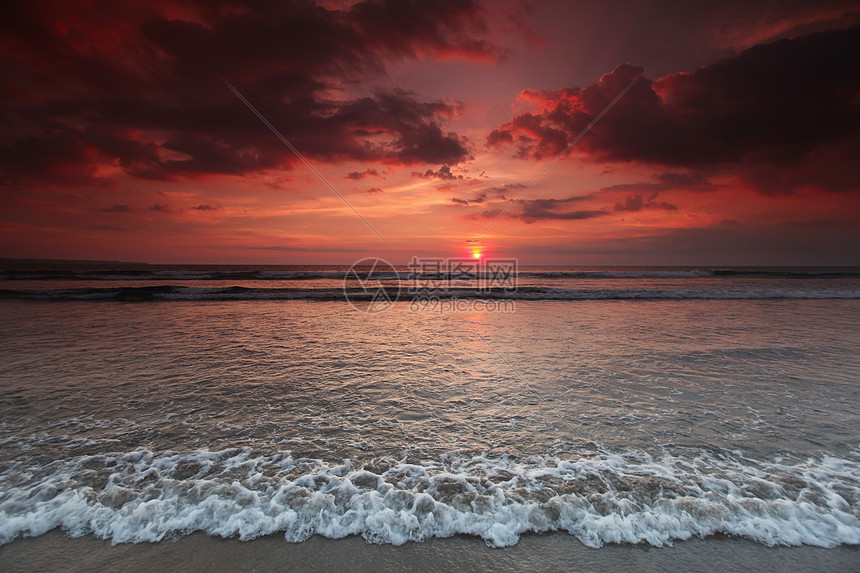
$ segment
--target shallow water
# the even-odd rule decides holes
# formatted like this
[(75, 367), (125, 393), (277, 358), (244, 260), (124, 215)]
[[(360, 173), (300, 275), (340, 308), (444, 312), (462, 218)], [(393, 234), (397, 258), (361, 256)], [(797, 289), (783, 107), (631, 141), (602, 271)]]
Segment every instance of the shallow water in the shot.
[(73, 535), (93, 534), (117, 541), (151, 541), (195, 531), (247, 539), (282, 531), (288, 540), (361, 535), (370, 541), (395, 544), (463, 533), (479, 536), (490, 546), (514, 545), (523, 532), (567, 531), (591, 547), (613, 542), (665, 544), (673, 540), (724, 532), (768, 544), (835, 546), (860, 543), (860, 418), (858, 407), (860, 300), (629, 300), (593, 301), (516, 300), (516, 312), (415, 312), (407, 302), (397, 302), (385, 313), (363, 315), (343, 301), (40, 302), (0, 300), (0, 384), (0, 542), (61, 527)]

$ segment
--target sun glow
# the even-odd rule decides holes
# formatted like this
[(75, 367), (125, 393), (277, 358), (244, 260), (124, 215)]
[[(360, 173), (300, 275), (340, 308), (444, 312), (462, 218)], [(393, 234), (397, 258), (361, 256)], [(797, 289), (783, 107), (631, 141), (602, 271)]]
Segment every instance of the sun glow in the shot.
[(476, 250), (477, 251), (473, 251), (472, 256), (476, 259), (480, 259), (482, 255), (481, 252)]

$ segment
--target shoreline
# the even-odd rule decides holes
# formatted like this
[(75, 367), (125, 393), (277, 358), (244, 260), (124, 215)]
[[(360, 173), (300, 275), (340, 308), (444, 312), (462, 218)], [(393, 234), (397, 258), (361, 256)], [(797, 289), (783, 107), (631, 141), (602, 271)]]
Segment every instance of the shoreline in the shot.
[(407, 569), (421, 571), (455, 570), (464, 571), (582, 570), (691, 571), (743, 571), (756, 570), (811, 571), (815, 570), (844, 571), (859, 570), (860, 546), (841, 546), (831, 549), (808, 546), (790, 547), (769, 547), (744, 539), (719, 536), (677, 542), (671, 547), (654, 547), (647, 545), (607, 545), (599, 549), (588, 548), (567, 533), (525, 534), (516, 546), (490, 549), (480, 538), (466, 536), (407, 543), (401, 546), (368, 544), (363, 538), (355, 536), (334, 540), (316, 535), (303, 543), (288, 543), (281, 535), (275, 534), (250, 541), (213, 537), (197, 532), (178, 539), (151, 543), (111, 545), (111, 541), (91, 537), (69, 538), (58, 528), (38, 537), (18, 539), (0, 547), (0, 569), (7, 572), (121, 570), (152, 571), (174, 570), (203, 571), (393, 571)]

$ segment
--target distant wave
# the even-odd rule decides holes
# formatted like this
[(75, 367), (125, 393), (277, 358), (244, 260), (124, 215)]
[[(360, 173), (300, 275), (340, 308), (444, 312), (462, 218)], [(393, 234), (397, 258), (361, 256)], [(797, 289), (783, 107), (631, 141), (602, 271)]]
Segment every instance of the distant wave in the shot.
[[(261, 270), (257, 269), (223, 270), (215, 268), (199, 269), (180, 269), (170, 270), (128, 269), (94, 270), (87, 269), (37, 270), (20, 270), (0, 269), (0, 281), (281, 281), (340, 280), (346, 275), (346, 268), (335, 270)], [(555, 270), (521, 269), (515, 275), (520, 278), (553, 279), (677, 279), (724, 278), (801, 279), (845, 279), (860, 278), (860, 272), (856, 269), (749, 269), (715, 268), (711, 269), (647, 269)], [(373, 276), (385, 279), (399, 279), (406, 281), (413, 279), (434, 280), (446, 280), (458, 278), (456, 273), (413, 273), (405, 268), (400, 268), (397, 273), (377, 273)], [(484, 279), (491, 276), (482, 270), (477, 276)]]
[[(398, 300), (407, 301), (415, 298), (464, 299), (555, 300), (572, 301), (599, 300), (724, 300), (809, 299), (860, 299), (860, 288), (793, 288), (786, 286), (767, 285), (760, 288), (746, 288), (736, 287), (692, 289), (649, 289), (645, 288), (623, 289), (581, 289), (538, 287), (520, 287), (514, 291), (500, 289), (456, 288), (445, 291), (401, 292)], [(164, 301), (299, 300), (342, 301), (347, 298), (342, 288), (303, 289), (299, 288), (260, 288), (236, 286), (224, 287), (195, 287), (160, 285), (156, 286), (52, 289), (0, 290), (0, 299), (20, 299), (54, 301)], [(350, 287), (347, 291), (350, 300), (372, 300), (376, 293)]]
[(575, 271), (528, 271), (519, 273), (520, 276), (543, 278), (610, 279), (672, 278), (703, 278), (720, 277), (789, 279), (831, 279), (860, 278), (860, 272), (850, 271), (784, 270), (699, 269), (697, 270), (615, 270)]
[(262, 453), (240, 448), (218, 451), (160, 452), (139, 449), (54, 460), (50, 463), (22, 458), (3, 463), (2, 482), (15, 485), (0, 490), (0, 545), (21, 536), (38, 536), (59, 527), (74, 537), (90, 534), (118, 542), (153, 542), (198, 531), (215, 536), (251, 539), (280, 532), (289, 541), (303, 541), (316, 534), (334, 539), (359, 534), (370, 542), (395, 545), (462, 534), (477, 536), (494, 548), (515, 545), (524, 532), (569, 532), (590, 548), (612, 543), (666, 545), (678, 540), (721, 534), (739, 536), (767, 545), (811, 545), (825, 547), (860, 543), (860, 522), (855, 512), (860, 489), (860, 465), (855, 461), (825, 456), (795, 462), (750, 460), (737, 453), (650, 456), (635, 452), (603, 452), (574, 459), (446, 456), (444, 460), (413, 464), (387, 459), (374, 460), (371, 468), (356, 459), (337, 464), (306, 458), (294, 459), (289, 452)]
[(202, 270), (161, 270), (157, 271), (138, 269), (122, 270), (0, 270), (0, 280), (59, 281), (160, 281), (168, 280), (175, 281), (273, 281), (306, 280), (325, 279), (341, 279), (345, 275), (345, 270), (331, 271), (275, 271), (253, 270), (233, 270), (225, 271), (212, 269)]

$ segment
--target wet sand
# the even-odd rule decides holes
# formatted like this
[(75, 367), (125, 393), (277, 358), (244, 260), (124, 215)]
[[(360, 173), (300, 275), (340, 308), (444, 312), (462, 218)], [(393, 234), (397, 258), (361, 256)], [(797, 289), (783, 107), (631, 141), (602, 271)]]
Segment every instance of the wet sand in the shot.
[(700, 571), (860, 571), (860, 546), (846, 546), (830, 549), (812, 547), (770, 548), (742, 539), (719, 537), (675, 543), (674, 547), (655, 548), (650, 546), (608, 545), (600, 549), (588, 548), (567, 534), (525, 535), (515, 547), (490, 549), (480, 539), (463, 536), (398, 546), (369, 544), (359, 537), (332, 540), (316, 536), (303, 543), (287, 543), (279, 534), (246, 542), (211, 537), (196, 533), (171, 542), (111, 545), (110, 541), (87, 537), (72, 539), (57, 529), (40, 537), (19, 539), (0, 548), (0, 570), (8, 572), (29, 571), (255, 571), (435, 571), (446, 570), (469, 571)]

